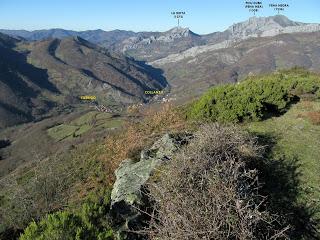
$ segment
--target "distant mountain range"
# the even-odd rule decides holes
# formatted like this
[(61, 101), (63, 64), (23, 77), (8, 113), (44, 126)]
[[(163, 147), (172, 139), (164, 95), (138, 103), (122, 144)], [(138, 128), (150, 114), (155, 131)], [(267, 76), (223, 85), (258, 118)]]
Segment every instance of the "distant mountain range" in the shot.
[(234, 24), (222, 32), (216, 32), (205, 35), (199, 35), (186, 28), (177, 27), (165, 32), (136, 32), (120, 30), (108, 31), (99, 30), (76, 31), (60, 29), (38, 30), (33, 31), (17, 30), (0, 30), (3, 33), (15, 37), (23, 38), (29, 41), (34, 41), (52, 38), (62, 39), (67, 37), (78, 36), (86, 40), (104, 47), (112, 51), (120, 52), (133, 57), (139, 60), (150, 61), (154, 61), (172, 54), (180, 53), (193, 47), (200, 46), (217, 44), (227, 41), (239, 41), (254, 37), (262, 37), (273, 36), (284, 33), (309, 32), (313, 32), (320, 31), (320, 24), (313, 24), (297, 22), (293, 21), (282, 15), (267, 17), (252, 17), (246, 21)]
[(0, 127), (31, 120), (45, 112), (57, 104), (71, 103), (80, 94), (94, 94), (107, 102), (124, 102), (148, 101), (149, 97), (144, 94), (144, 90), (171, 88), (171, 96), (187, 100), (200, 94), (210, 86), (220, 83), (239, 81), (248, 74), (256, 74), (294, 66), (302, 66), (314, 70), (320, 70), (320, 24), (311, 24), (292, 21), (281, 15), (262, 18), (252, 17), (246, 21), (234, 24), (224, 31), (203, 35), (199, 35), (186, 28), (177, 27), (165, 32), (137, 32), (117, 30), (112, 31), (94, 30), (79, 32), (61, 29), (39, 30), (35, 31), (15, 30), (0, 30), (4, 34), (0, 34), (0, 94)]
[(284, 16), (277, 15), (277, 16), (262, 18), (253, 17), (243, 22), (232, 25), (225, 31), (221, 33), (215, 33), (203, 36), (207, 41), (206, 45), (195, 46), (181, 52), (167, 55), (166, 57), (149, 62), (149, 64), (162, 69), (171, 86), (171, 94), (178, 98), (189, 99), (202, 93), (209, 87), (217, 84), (229, 82), (235, 82), (239, 81), (249, 74), (256, 74), (269, 72), (277, 69), (301, 66), (316, 71), (320, 71), (320, 24), (309, 24), (292, 21)]
[[(140, 32), (136, 33), (131, 31), (117, 30), (112, 31), (94, 30), (83, 31), (79, 32), (70, 30), (58, 29), (28, 31), (24, 30), (0, 30), (3, 33), (12, 36), (12, 37), (24, 39), (28, 41), (35, 41), (53, 38), (63, 39), (64, 38), (77, 36), (116, 52), (127, 53), (125, 54), (136, 58), (145, 60), (156, 59), (178, 51), (184, 50), (197, 45), (205, 44), (206, 42), (200, 38), (202, 37), (194, 33), (187, 29), (177, 27), (165, 32)], [(154, 50), (158, 51), (156, 54)], [(150, 58), (147, 57), (151, 54)], [(157, 57), (153, 56), (154, 53)]]

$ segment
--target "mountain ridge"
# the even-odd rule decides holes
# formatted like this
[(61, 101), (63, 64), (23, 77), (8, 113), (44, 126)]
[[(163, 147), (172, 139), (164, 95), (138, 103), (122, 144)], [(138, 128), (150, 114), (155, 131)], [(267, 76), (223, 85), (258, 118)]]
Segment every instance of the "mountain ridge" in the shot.
[[(198, 34), (193, 32), (188, 28), (178, 27), (174, 27), (168, 30), (163, 32), (157, 31), (147, 32), (149, 31), (142, 31), (136, 32), (128, 30), (122, 30), (118, 29), (107, 31), (101, 29), (87, 30), (81, 31), (69, 30), (61, 28), (44, 29), (38, 30), (34, 30), (30, 31), (21, 29), (21, 30), (0, 29), (0, 32), (12, 36), (19, 36), (27, 39), (28, 40), (41, 40), (50, 37), (62, 38), (70, 36), (79, 36), (87, 40), (88, 34), (100, 34), (104, 35), (121, 34), (128, 34), (129, 37), (136, 36), (145, 37), (156, 36), (160, 34), (167, 34), (178, 30), (182, 30), (191, 34), (204, 37), (209, 36), (213, 34), (220, 33), (227, 31), (235, 32), (233, 29), (241, 28), (245, 27), (246, 28), (251, 26), (256, 25), (261, 28), (263, 26), (270, 25), (270, 24), (274, 27), (293, 27), (311, 25), (320, 25), (320, 24), (316, 23), (306, 23), (294, 21), (290, 19), (283, 15), (273, 15), (275, 16), (261, 17), (251, 17), (247, 20), (236, 23), (233, 24), (223, 31), (216, 31), (211, 33), (205, 34)], [(93, 43), (101, 43), (107, 39), (103, 39), (99, 38)]]
[[(0, 31), (10, 35), (23, 37), (29, 40), (42, 40), (50, 37), (63, 38), (73, 36), (78, 36), (84, 39), (109, 49), (111, 51), (123, 53), (138, 60), (153, 62), (159, 60), (160, 62), (167, 57), (174, 58), (173, 54), (183, 54), (190, 49), (205, 46), (209, 46), (215, 49), (214, 44), (224, 44), (228, 46), (228, 41), (239, 41), (254, 37), (267, 37), (285, 33), (308, 32), (320, 31), (320, 24), (314, 23), (304, 23), (291, 20), (283, 15), (276, 15), (267, 17), (252, 17), (244, 21), (233, 24), (225, 30), (221, 32), (215, 32), (208, 34), (202, 35), (192, 32), (189, 28), (175, 27), (163, 32), (137, 32), (121, 30), (104, 31), (100, 29), (83, 31), (64, 30), (59, 28), (46, 30), (37, 30), (29, 32), (24, 30), (0, 30)], [(195, 53), (196, 48), (191, 51)]]
[(282, 15), (277, 15), (270, 17), (252, 17), (245, 21), (238, 23), (234, 24), (222, 33), (220, 32), (212, 34), (226, 34), (223, 37), (215, 41), (208, 40), (208, 43), (203, 46), (195, 46), (186, 50), (185, 51), (169, 55), (164, 58), (159, 59), (150, 62), (151, 65), (155, 65), (159, 66), (165, 64), (182, 60), (189, 57), (194, 57), (204, 52), (225, 48), (227, 48), (239, 42), (250, 38), (261, 37), (272, 37), (281, 34), (289, 33), (310, 32), (316, 32), (320, 31), (320, 24), (295, 22)]
[(235, 42), (230, 41), (212, 45), (210, 47), (204, 46), (193, 53), (191, 49), (175, 56), (171, 61), (163, 62), (160, 64), (152, 63), (154, 67), (159, 67), (164, 71), (164, 75), (168, 80), (171, 86), (170, 97), (185, 101), (200, 95), (210, 87), (218, 84), (233, 83), (240, 81), (247, 75), (254, 75), (267, 73), (281, 69), (286, 69), (298, 66), (318, 72), (320, 71), (320, 41), (319, 43), (320, 31), (317, 32), (282, 34), (271, 37), (248, 38), (244, 41)]
[(146, 102), (151, 98), (143, 92), (147, 90), (163, 90), (168, 84), (158, 70), (118, 53), (112, 53), (100, 46), (94, 44), (79, 37), (69, 37), (62, 39), (52, 38), (40, 41), (28, 42), (18, 40), (0, 33), (0, 52), (2, 57), (0, 61), (0, 111), (1, 115), (0, 122), (0, 128), (34, 120), (49, 112), (51, 108), (61, 105), (70, 105), (80, 103), (79, 96), (84, 95), (96, 95), (97, 101), (103, 104), (113, 102), (121, 103)]

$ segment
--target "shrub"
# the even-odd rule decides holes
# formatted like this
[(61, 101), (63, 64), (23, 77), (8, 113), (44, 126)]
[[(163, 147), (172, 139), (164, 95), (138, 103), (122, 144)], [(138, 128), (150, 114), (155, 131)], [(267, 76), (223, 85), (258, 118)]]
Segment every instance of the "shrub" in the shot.
[(264, 198), (259, 193), (259, 185), (257, 177), (257, 171), (246, 166), (253, 160), (259, 158), (261, 150), (252, 138), (233, 127), (222, 127), (218, 125), (208, 125), (201, 127), (190, 144), (179, 153), (175, 157), (165, 168), (162, 175), (158, 181), (150, 184), (150, 196), (155, 204), (153, 215), (148, 232), (150, 239), (268, 239), (285, 238), (285, 228), (275, 224), (276, 218), (265, 209)]
[(252, 120), (256, 121), (264, 118), (271, 114), (276, 114), (283, 113), (290, 104), (301, 97), (310, 97), (318, 94), (320, 87), (320, 77), (316, 74), (310, 73), (302, 69), (295, 68), (291, 70), (285, 70), (271, 74), (252, 77), (249, 77), (238, 84), (230, 84), (213, 87), (197, 101), (190, 106), (189, 113), (189, 117), (196, 119), (207, 119), (212, 121), (227, 122), (240, 122), (248, 120)]
[(69, 211), (60, 211), (52, 214), (48, 214), (47, 216), (37, 223), (34, 221), (25, 229), (23, 234), (19, 238), (20, 240), (61, 239), (61, 240), (88, 239), (88, 240), (95, 239), (99, 240), (110, 239), (114, 239), (113, 231), (108, 221), (107, 216), (109, 209), (109, 200), (105, 200), (99, 203), (89, 202), (82, 205), (81, 209), (74, 213)]

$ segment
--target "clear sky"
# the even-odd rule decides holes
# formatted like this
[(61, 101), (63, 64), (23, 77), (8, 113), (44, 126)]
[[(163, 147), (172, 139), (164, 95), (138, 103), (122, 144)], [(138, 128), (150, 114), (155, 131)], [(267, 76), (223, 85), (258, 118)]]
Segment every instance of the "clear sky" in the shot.
[[(184, 27), (188, 27), (193, 31), (201, 34), (224, 30), (229, 26), (234, 23), (245, 20), (252, 16), (244, 6), (245, 1), (241, 0), (129, 0), (0, 0), (0, 28), (5, 29), (20, 29), (33, 30), (38, 29), (61, 28), (72, 30), (83, 30), (96, 29), (111, 30), (118, 29), (138, 31), (165, 31), (177, 25), (175, 20), (170, 13), (173, 11), (185, 11), (186, 14), (181, 24)], [(291, 19), (296, 21), (320, 23), (320, 0), (251, 0), (254, 1), (262, 1), (264, 8), (259, 11), (256, 16), (265, 16), (276, 15), (275, 11), (267, 6), (271, 3), (285, 3), (289, 4), (289, 8), (282, 13)]]

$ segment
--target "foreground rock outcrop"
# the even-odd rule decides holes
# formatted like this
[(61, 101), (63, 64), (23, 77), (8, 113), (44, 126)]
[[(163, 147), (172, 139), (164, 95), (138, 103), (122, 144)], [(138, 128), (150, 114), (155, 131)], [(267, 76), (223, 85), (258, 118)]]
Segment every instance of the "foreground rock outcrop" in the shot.
[(180, 149), (183, 145), (187, 144), (192, 135), (188, 134), (165, 134), (148, 149), (141, 151), (141, 155), (139, 161), (135, 161), (131, 159), (124, 160), (115, 172), (116, 178), (111, 195), (111, 209), (115, 219), (116, 219), (119, 226), (119, 233), (126, 236), (130, 240), (130, 236), (124, 232), (129, 229), (134, 229), (142, 224), (143, 220), (146, 216), (142, 216), (140, 210), (147, 211), (149, 203), (146, 194), (147, 191), (146, 186), (147, 181), (152, 177), (154, 172), (163, 164), (172, 158), (174, 153)]

